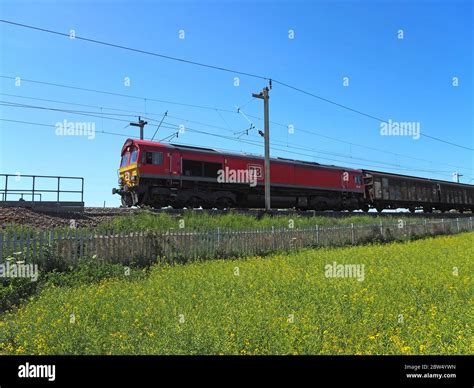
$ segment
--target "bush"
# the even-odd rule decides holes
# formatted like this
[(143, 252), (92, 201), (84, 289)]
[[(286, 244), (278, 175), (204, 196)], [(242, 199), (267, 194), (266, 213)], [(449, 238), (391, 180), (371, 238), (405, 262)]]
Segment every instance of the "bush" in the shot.
[(133, 280), (140, 279), (146, 276), (147, 268), (142, 269), (126, 267), (120, 264), (113, 264), (100, 261), (96, 259), (86, 259), (79, 262), (76, 267), (71, 267), (64, 271), (54, 269), (50, 272), (40, 272), (37, 281), (32, 281), (28, 278), (4, 278), (1, 283), (0, 292), (0, 313), (16, 307), (22, 302), (45, 288), (52, 287), (76, 287), (81, 285), (97, 283), (105, 279), (126, 279)]

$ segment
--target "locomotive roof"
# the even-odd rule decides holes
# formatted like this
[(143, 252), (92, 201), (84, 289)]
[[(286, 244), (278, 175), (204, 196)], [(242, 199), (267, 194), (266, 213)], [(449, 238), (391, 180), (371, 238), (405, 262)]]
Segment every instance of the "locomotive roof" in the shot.
[[(202, 153), (206, 153), (235, 156), (256, 159), (262, 159), (264, 158), (260, 155), (245, 153), (232, 152), (209, 148), (186, 145), (178, 144), (166, 144), (153, 141), (133, 139), (127, 139), (122, 149), (122, 153), (124, 152), (125, 148), (133, 144), (140, 146), (156, 147), (158, 146), (169, 149), (175, 149), (187, 151), (196, 151)], [(314, 162), (293, 159), (278, 157), (272, 157), (271, 160), (274, 161), (286, 162), (314, 166), (318, 166), (327, 168), (342, 169), (349, 171), (361, 171), (360, 169), (356, 169), (332, 165), (327, 165)]]

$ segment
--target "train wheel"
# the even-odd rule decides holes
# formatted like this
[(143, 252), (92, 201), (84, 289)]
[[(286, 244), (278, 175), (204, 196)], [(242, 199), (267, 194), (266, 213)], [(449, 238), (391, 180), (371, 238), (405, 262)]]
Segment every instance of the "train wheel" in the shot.
[(121, 203), (123, 207), (130, 207), (133, 205), (133, 201), (132, 196), (130, 193), (125, 193), (121, 195)]
[(414, 214), (416, 210), (415, 207), (410, 207), (409, 209), (410, 213)]
[(361, 209), (363, 212), (368, 212), (369, 210), (369, 206), (367, 205), (363, 205), (362, 204)]
[(376, 206), (377, 213), (378, 212), (380, 213), (385, 209), (381, 206)]
[(218, 198), (216, 202), (216, 207), (219, 209), (223, 209), (228, 208), (232, 206), (232, 202), (229, 198), (223, 197), (219, 198)]
[(188, 200), (188, 204), (190, 208), (196, 208), (200, 207), (200, 205), (202, 201), (199, 197), (193, 196)]
[(319, 211), (323, 211), (327, 209), (328, 207), (327, 203), (322, 201), (321, 201), (316, 204), (316, 210)]

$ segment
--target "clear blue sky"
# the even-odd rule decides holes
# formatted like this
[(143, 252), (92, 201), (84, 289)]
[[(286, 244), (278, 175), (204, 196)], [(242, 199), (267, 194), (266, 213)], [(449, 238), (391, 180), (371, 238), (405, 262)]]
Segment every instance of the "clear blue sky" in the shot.
[[(473, 148), (473, 6), (471, 1), (286, 1), (159, 1), (41, 1), (2, 0), (0, 10), (2, 19), (68, 33), (72, 28), (80, 36), (271, 77), (385, 120), (419, 122), (423, 133)], [(35, 31), (0, 23), (0, 75), (76, 86), (150, 98), (229, 109), (248, 103), (242, 110), (248, 115), (263, 116), (261, 100), (251, 101), (251, 93), (260, 91), (266, 81), (240, 76), (240, 86), (234, 86), (235, 75)], [(294, 135), (282, 126), (271, 124), (272, 155), (354, 167), (367, 168), (449, 180), (453, 171), (464, 173), (460, 181), (473, 183), (474, 171), (472, 152), (422, 137), (381, 136), (379, 122), (275, 84), (271, 91), (270, 118), (275, 122), (294, 125)], [(133, 116), (112, 116), (124, 122), (53, 111), (0, 106), (1, 119), (27, 121), (51, 125), (64, 120), (94, 122), (97, 130), (95, 138), (56, 135), (54, 127), (0, 121), (0, 172), (7, 173), (83, 176), (86, 181), (86, 202), (87, 206), (117, 205), (119, 197), (111, 195), (111, 188), (116, 186), (120, 150), (126, 135), (139, 135), (135, 128), (124, 128)], [(24, 82), (18, 88), (11, 79), (0, 78), (0, 100), (30, 105), (101, 113), (100, 109), (20, 98), (11, 95), (63, 101), (100, 107), (142, 112), (148, 117), (169, 110), (167, 122), (234, 138), (233, 134), (250, 126), (242, 115), (94, 93)], [(252, 145), (188, 131), (173, 142), (263, 154), (263, 141), (255, 132), (240, 139), (258, 141), (262, 145)], [(156, 136), (160, 140), (176, 131), (163, 127)], [(151, 136), (157, 127), (155, 122), (146, 127), (146, 135)], [(459, 77), (459, 86), (453, 88), (452, 77)], [(123, 134), (119, 136), (102, 134), (101, 130)], [(131, 87), (124, 86), (124, 77), (130, 77)], [(263, 122), (252, 118), (255, 125), (260, 129)], [(343, 85), (343, 77), (349, 77), (349, 87)], [(398, 39), (397, 31), (404, 31), (404, 39)], [(362, 144), (379, 150), (362, 148), (354, 144)], [(184, 30), (185, 39), (179, 39), (179, 30)], [(294, 30), (294, 39), (289, 39), (289, 29)], [(182, 119), (201, 122), (207, 125), (186, 122)], [(311, 135), (301, 129), (321, 135)]]

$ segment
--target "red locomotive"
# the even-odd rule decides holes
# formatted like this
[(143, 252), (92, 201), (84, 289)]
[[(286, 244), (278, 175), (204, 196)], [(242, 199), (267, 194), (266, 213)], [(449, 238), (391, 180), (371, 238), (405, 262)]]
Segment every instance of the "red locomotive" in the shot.
[[(224, 153), (213, 149), (179, 145), (174, 145), (142, 140), (127, 139), (122, 149), (119, 176), (119, 188), (112, 191), (121, 196), (123, 206), (181, 207), (226, 208), (259, 208), (264, 206), (264, 158), (243, 154)], [(474, 186), (427, 179), (326, 165), (316, 163), (280, 158), (271, 158), (271, 205), (275, 208), (289, 208), (323, 210), (368, 210), (373, 207), (380, 211), (384, 209), (405, 207), (411, 210), (421, 207), (426, 211), (456, 209), (461, 211), (474, 209)]]
[[(122, 159), (119, 171), (119, 188), (112, 191), (121, 195), (123, 206), (147, 205), (158, 207), (170, 205), (174, 207), (186, 207), (221, 208), (234, 207), (247, 208), (264, 206), (264, 180), (263, 176), (264, 160), (260, 157), (241, 154), (224, 153), (212, 149), (178, 145), (171, 145), (148, 141), (128, 139), (122, 149)], [(361, 170), (322, 165), (315, 163), (278, 158), (271, 158), (271, 197), (272, 207), (278, 208), (321, 209), (363, 209), (365, 205)]]

